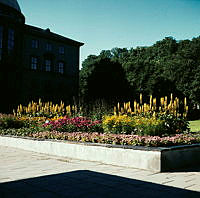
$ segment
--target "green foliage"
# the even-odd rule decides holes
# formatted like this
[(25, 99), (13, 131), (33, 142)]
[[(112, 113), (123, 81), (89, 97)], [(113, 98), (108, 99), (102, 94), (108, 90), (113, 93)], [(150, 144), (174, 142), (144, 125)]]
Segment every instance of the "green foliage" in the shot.
[(121, 134), (130, 134), (145, 135), (149, 135), (153, 136), (158, 135), (163, 135), (164, 127), (164, 121), (161, 120), (156, 118), (150, 117), (136, 116), (118, 115), (120, 116), (114, 115), (112, 116), (105, 116), (103, 121), (103, 125), (104, 131), (108, 133)]
[(189, 130), (189, 123), (185, 118), (181, 117), (176, 117), (175, 115), (171, 114), (158, 114), (158, 117), (159, 119), (164, 121), (165, 123), (163, 130), (163, 133), (165, 133), (169, 135), (172, 134), (178, 133), (189, 132), (190, 128)]
[(109, 96), (114, 98), (119, 97), (126, 97), (130, 100), (133, 97), (137, 96), (142, 92), (144, 96), (148, 96), (151, 94), (155, 97), (161, 97), (172, 93), (181, 99), (185, 96), (188, 98), (190, 113), (195, 105), (200, 104), (200, 37), (194, 38), (191, 40), (176, 41), (173, 37), (166, 37), (166, 38), (149, 47), (141, 47), (126, 49), (115, 48), (111, 50), (102, 51), (99, 56), (90, 56), (83, 62), (83, 66), (80, 73), (80, 85), (81, 95), (85, 97), (94, 97), (105, 98)]
[(106, 102), (105, 100), (95, 100), (95, 101), (88, 103), (84, 103), (86, 104), (82, 103), (81, 105), (82, 109), (82, 114), (81, 114), (82, 116), (91, 118), (93, 120), (102, 120), (103, 116), (105, 115), (112, 114), (113, 110), (113, 105), (115, 105), (110, 102)]
[(200, 132), (200, 120), (193, 120), (195, 121), (190, 121), (189, 123), (189, 127), (191, 132)]
[(83, 63), (83, 67), (81, 71), (80, 72), (80, 90), (81, 96), (88, 99), (92, 99), (94, 100), (103, 98), (106, 99), (114, 98), (119, 97), (124, 97), (128, 95), (129, 93), (129, 86), (123, 69), (120, 63), (109, 58), (108, 57), (110, 56), (99, 54), (101, 55), (97, 58), (96, 56), (89, 56)]
[(158, 118), (150, 117), (144, 117), (138, 116), (140, 117), (135, 116), (135, 134), (143, 136), (144, 135), (157, 136), (168, 135), (170, 134), (165, 134), (164, 129), (165, 121)]
[(45, 129), (40, 127), (36, 127), (30, 128), (25, 127), (21, 128), (17, 128), (19, 129), (14, 128), (0, 129), (0, 135), (4, 135), (17, 136), (29, 137), (31, 134), (43, 132), (45, 131)]
[(102, 125), (104, 130), (104, 132), (108, 133), (121, 134), (133, 134), (135, 129), (135, 123), (133, 118), (126, 115), (117, 116), (113, 115), (111, 116), (105, 116), (103, 119)]
[(188, 132), (189, 130), (189, 123), (183, 118), (178, 118), (173, 115), (169, 114), (159, 114), (155, 117), (151, 115), (146, 115), (140, 114), (142, 115), (127, 116), (129, 115), (119, 115), (105, 116), (102, 123), (104, 131), (107, 133), (122, 134), (134, 134), (142, 136), (144, 135), (157, 136), (166, 136), (179, 133)]
[(11, 128), (18, 129), (23, 127), (26, 126), (26, 122), (22, 120), (20, 120), (16, 117), (12, 115), (1, 114), (0, 117), (0, 128), (2, 129), (6, 129)]

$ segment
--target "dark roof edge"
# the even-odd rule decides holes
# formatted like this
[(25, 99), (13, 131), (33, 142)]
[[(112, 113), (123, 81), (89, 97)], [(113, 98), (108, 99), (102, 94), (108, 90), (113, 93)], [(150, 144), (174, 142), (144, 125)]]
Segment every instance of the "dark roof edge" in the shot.
[(12, 7), (7, 5), (0, 2), (0, 6), (2, 6), (7, 9), (8, 9), (10, 13), (13, 12), (17, 14), (23, 18), (24, 24), (25, 22), (25, 18), (24, 14), (20, 11)]
[(32, 32), (30, 33), (34, 33), (39, 34), (45, 37), (51, 37), (51, 38), (56, 40), (59, 41), (65, 42), (69, 44), (69, 43), (73, 45), (79, 46), (83, 46), (84, 44), (84, 43), (76, 41), (60, 35), (50, 31), (48, 28), (46, 30), (44, 29), (33, 26), (26, 24), (25, 25), (25, 30), (30, 31)]
[(8, 1), (2, 0), (4, 1), (0, 0), (0, 4), (13, 9), (16, 10), (16, 11), (21, 13), (21, 9), (17, 1), (13, 1), (12, 3)]

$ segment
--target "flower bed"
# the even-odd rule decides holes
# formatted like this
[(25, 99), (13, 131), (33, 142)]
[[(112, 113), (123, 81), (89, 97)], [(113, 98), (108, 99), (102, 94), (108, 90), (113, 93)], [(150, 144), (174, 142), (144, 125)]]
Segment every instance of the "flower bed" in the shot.
[[(117, 145), (145, 146), (152, 147), (171, 146), (189, 144), (200, 143), (200, 133), (191, 133), (187, 132), (183, 133), (183, 130), (187, 128), (187, 122), (181, 119), (174, 118), (173, 116), (164, 116), (168, 118), (164, 120), (154, 117), (134, 116), (122, 115), (116, 116), (118, 115), (104, 116), (103, 121), (99, 120), (93, 120), (83, 117), (66, 117), (68, 116), (54, 118), (36, 117), (28, 117), (24, 116), (18, 117), (10, 115), (1, 115), (0, 120), (0, 135), (6, 135), (23, 136), (46, 139), (52, 139), (84, 142), (101, 143)], [(182, 133), (177, 133), (178, 129)], [(169, 133), (171, 129), (173, 133)]]
[(142, 95), (140, 95), (140, 103), (134, 102), (134, 107), (130, 102), (122, 104), (118, 103), (113, 112), (109, 110), (103, 112), (101, 108), (88, 114), (88, 109), (84, 109), (80, 106), (65, 106), (63, 102), (55, 105), (51, 102), (43, 103), (39, 99), (39, 103), (31, 102), (27, 107), (20, 105), (13, 115), (6, 115), (0, 114), (0, 145), (10, 146), (27, 150), (54, 155), (63, 156), (71, 158), (87, 160), (116, 165), (158, 171), (166, 171), (194, 165), (200, 163), (200, 157), (197, 155), (200, 151), (200, 133), (193, 133), (189, 132), (189, 123), (186, 118), (188, 110), (186, 97), (182, 105), (182, 111), (179, 112), (180, 103), (178, 98), (173, 99), (172, 94), (169, 105), (167, 101), (167, 97), (160, 99), (160, 106), (156, 107), (157, 101), (150, 96), (150, 104), (146, 103), (142, 104)]
[[(186, 119), (188, 109), (186, 97), (184, 100), (182, 108), (182, 113), (179, 112), (180, 106), (178, 98), (173, 99), (172, 93), (169, 105), (167, 97), (161, 98), (159, 107), (155, 106), (157, 105), (156, 99), (151, 96), (149, 104), (146, 103), (142, 104), (142, 95), (140, 95), (140, 103), (135, 102), (133, 107), (130, 102), (122, 104), (117, 104), (113, 113), (100, 113), (102, 116), (97, 119), (98, 116), (87, 117), (82, 107), (72, 106), (69, 105), (65, 107), (63, 102), (54, 105), (52, 102), (42, 103), (40, 99), (38, 103), (34, 102), (29, 103), (27, 107), (25, 106), (19, 105), (16, 114), (14, 110), (14, 115), (4, 115), (0, 114), (0, 135), (7, 135), (24, 136), (47, 139), (56, 139), (74, 141), (100, 143), (119, 145), (144, 146), (154, 147), (165, 146), (170, 146), (188, 144), (200, 143), (200, 135), (189, 133), (189, 123)], [(99, 109), (96, 113), (99, 114)]]
[(0, 135), (7, 135), (31, 137), (41, 139), (48, 139), (65, 140), (79, 142), (84, 142), (99, 143), (117, 145), (143, 146), (154, 147), (161, 147), (181, 145), (188, 145), (198, 143), (200, 143), (200, 135), (199, 133), (191, 134), (178, 134), (174, 136), (161, 137), (157, 136), (142, 136), (134, 135), (112, 134), (106, 134), (94, 132), (92, 133), (75, 132), (69, 133), (69, 132), (47, 131), (36, 132), (32, 129), (28, 129), (24, 128), (22, 129), (18, 129), (0, 130)]

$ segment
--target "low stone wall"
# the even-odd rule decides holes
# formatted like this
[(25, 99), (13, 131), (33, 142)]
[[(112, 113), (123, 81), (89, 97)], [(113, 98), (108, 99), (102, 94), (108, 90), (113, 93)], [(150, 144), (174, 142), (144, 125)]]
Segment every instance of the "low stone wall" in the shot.
[(199, 163), (200, 161), (200, 144), (189, 146), (180, 146), (168, 148), (152, 148), (144, 147), (122, 146), (106, 145), (102, 144), (86, 143), (80, 143), (64, 141), (40, 140), (36, 140), (29, 138), (20, 138), (16, 137), (0, 136), (0, 145), (5, 146), (13, 147), (36, 152), (65, 157), (84, 160), (93, 161), (97, 161), (102, 163), (115, 165), (127, 167), (143, 169), (158, 172), (172, 170)]
[(188, 168), (193, 166), (197, 167), (197, 165), (200, 165), (200, 144), (195, 144), (193, 145), (175, 146), (168, 148), (163, 149), (161, 152), (161, 172), (167, 171), (176, 170), (183, 168)]

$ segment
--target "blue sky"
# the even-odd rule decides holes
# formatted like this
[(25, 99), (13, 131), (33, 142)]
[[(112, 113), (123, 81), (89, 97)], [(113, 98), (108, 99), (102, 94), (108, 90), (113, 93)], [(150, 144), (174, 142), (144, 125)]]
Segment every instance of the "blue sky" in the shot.
[(189, 39), (200, 36), (200, 0), (40, 0), (18, 0), (22, 11), (26, 18), (26, 23), (32, 25), (40, 27), (45, 29), (49, 28), (54, 32), (62, 35), (86, 43), (81, 49), (81, 63), (89, 54), (94, 54), (98, 55), (102, 50), (111, 49), (115, 47), (128, 48), (140, 46), (148, 46), (153, 44), (157, 41), (169, 36), (173, 37), (177, 40)]

